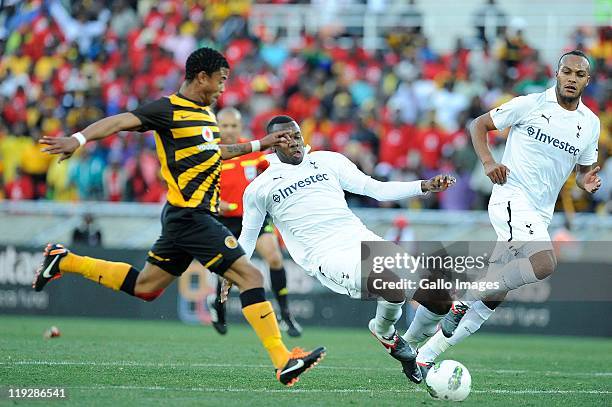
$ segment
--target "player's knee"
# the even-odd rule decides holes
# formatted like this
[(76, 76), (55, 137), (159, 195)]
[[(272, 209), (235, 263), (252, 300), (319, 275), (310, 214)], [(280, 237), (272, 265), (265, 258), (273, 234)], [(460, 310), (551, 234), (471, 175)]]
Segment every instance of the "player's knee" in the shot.
[(546, 251), (537, 253), (530, 257), (530, 262), (532, 266), (535, 276), (540, 280), (544, 279), (551, 275), (555, 270), (557, 265), (557, 261), (552, 251)]
[(282, 256), (279, 252), (275, 251), (268, 255), (266, 260), (271, 270), (277, 270), (282, 268), (283, 266)]
[(147, 292), (135, 292), (135, 296), (147, 302), (151, 302), (158, 298), (164, 291), (164, 289), (158, 289), (160, 290), (156, 290)]
[(259, 270), (253, 266), (252, 266), (248, 274), (247, 275), (247, 280), (252, 284), (250, 285), (259, 286), (263, 286), (263, 276)]
[(242, 268), (238, 272), (245, 286), (250, 288), (255, 287), (259, 287), (263, 286), (263, 276), (257, 268), (251, 264)]

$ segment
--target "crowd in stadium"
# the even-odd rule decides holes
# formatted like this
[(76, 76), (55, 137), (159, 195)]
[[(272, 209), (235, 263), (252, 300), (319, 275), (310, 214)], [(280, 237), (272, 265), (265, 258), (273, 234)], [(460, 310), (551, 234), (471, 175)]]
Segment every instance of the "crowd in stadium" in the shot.
[[(233, 68), (219, 107), (233, 105), (241, 111), (249, 134), (261, 138), (267, 121), (276, 114), (289, 114), (300, 123), (305, 140), (314, 149), (328, 149), (344, 153), (363, 171), (379, 179), (406, 180), (425, 178), (441, 171), (453, 173), (459, 181), (456, 187), (429, 200), (399, 203), (445, 209), (485, 209), (491, 185), (478, 162), (465, 129), (470, 120), (518, 94), (540, 92), (550, 86), (555, 67), (545, 64), (518, 27), (500, 26), (495, 41), (488, 41), (475, 26), (474, 38), (457, 39), (455, 49), (445, 54), (431, 48), (421, 26), (389, 30), (385, 49), (368, 53), (347, 32), (323, 32), (316, 37), (303, 34), (301, 46), (290, 49), (267, 32), (249, 33), (246, 20), (251, 2), (116, 1), (106, 10), (105, 2), (71, 1), (69, 10), (60, 0), (9, 2), (0, 20), (0, 199), (91, 200), (161, 202), (165, 195), (153, 139), (149, 134), (123, 133), (98, 143), (89, 143), (69, 160), (57, 165), (57, 159), (41, 152), (37, 140), (44, 135), (68, 135), (103, 117), (129, 110), (158, 97), (176, 92), (182, 82), (184, 62), (189, 53), (200, 46), (212, 46), (223, 52)], [(612, 99), (608, 80), (612, 66), (612, 27), (593, 30), (577, 29), (566, 47), (583, 49), (592, 59), (592, 79), (582, 101), (600, 117), (602, 125), (600, 159), (603, 165), (612, 150)], [(571, 185), (562, 193), (581, 210), (595, 210), (609, 200), (612, 164), (603, 166), (604, 187), (591, 199), (585, 198)], [(375, 206), (379, 203), (350, 196), (351, 205)], [(499, 153), (503, 149), (504, 134), (490, 136)], [(418, 2), (413, 12), (418, 16)]]

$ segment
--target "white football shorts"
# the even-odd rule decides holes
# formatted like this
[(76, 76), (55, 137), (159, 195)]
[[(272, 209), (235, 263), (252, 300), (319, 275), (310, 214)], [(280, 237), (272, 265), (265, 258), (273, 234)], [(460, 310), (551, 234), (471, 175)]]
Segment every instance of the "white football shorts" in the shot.
[(315, 270), (314, 274), (321, 284), (333, 291), (337, 293), (344, 294), (357, 299), (361, 298), (361, 241), (382, 241), (385, 240), (367, 229), (356, 233), (350, 233), (344, 232), (350, 237), (345, 240), (339, 239), (338, 244), (333, 247), (328, 249), (326, 254), (321, 256), (318, 270)]
[(491, 257), (491, 262), (509, 254), (515, 256), (528, 257), (540, 251), (553, 249), (548, 229), (549, 224), (532, 206), (527, 200), (521, 197), (517, 197), (502, 201), (490, 202), (488, 207), (489, 219), (496, 232), (498, 243)]

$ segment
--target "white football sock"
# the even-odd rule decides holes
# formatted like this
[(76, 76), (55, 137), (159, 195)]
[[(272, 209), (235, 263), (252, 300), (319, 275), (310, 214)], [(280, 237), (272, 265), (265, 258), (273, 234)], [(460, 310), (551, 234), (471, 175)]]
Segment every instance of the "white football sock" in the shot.
[(427, 364), (431, 362), (434, 362), (436, 358), (451, 346), (448, 342), (448, 339), (443, 335), (442, 330), (438, 330), (433, 337), (430, 338), (418, 351), (416, 362), (423, 364)]
[(420, 348), (417, 357), (417, 363), (427, 364), (434, 361), (445, 351), (450, 347), (459, 343), (477, 331), (481, 326), (495, 311), (490, 309), (481, 301), (476, 301), (463, 317), (454, 334), (451, 338), (446, 338), (440, 330)]
[(490, 296), (510, 291), (525, 285), (539, 281), (535, 274), (529, 258), (520, 258), (510, 262), (503, 267), (493, 270), (489, 269), (486, 276), (477, 282), (484, 282), (497, 283), (497, 288), (492, 288), (481, 290), (470, 290), (465, 293), (465, 297), (467, 301), (476, 300), (481, 300)]
[(411, 323), (403, 338), (410, 344), (412, 348), (416, 349), (420, 343), (421, 343), (434, 335), (437, 329), (437, 323), (445, 316), (443, 315), (435, 314), (422, 305), (419, 305), (416, 311), (414, 318)]
[(399, 303), (392, 303), (383, 299), (379, 299), (377, 305), (375, 320), (376, 326), (376, 333), (380, 335), (388, 337), (395, 332), (395, 328), (394, 324), (401, 318), (403, 302)]
[(489, 308), (481, 301), (476, 301), (462, 318), (452, 337), (447, 339), (450, 346), (453, 346), (461, 342), (471, 335), (477, 332), (481, 326), (495, 311)]

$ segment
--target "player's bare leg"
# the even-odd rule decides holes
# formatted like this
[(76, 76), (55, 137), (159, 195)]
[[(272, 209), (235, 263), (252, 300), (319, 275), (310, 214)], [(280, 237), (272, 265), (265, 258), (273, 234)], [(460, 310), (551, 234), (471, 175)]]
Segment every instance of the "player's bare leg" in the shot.
[(310, 352), (306, 352), (299, 348), (294, 348), (291, 352), (287, 350), (283, 342), (274, 311), (270, 302), (266, 301), (263, 286), (263, 277), (258, 269), (247, 260), (246, 256), (242, 256), (232, 264), (222, 277), (239, 287), (243, 314), (258, 336), (269, 355), (276, 370), (277, 380), (290, 387), (299, 380), (299, 375), (316, 365), (325, 355), (325, 347), (320, 347)]
[(271, 287), (273, 291), (281, 312), (280, 326), (281, 330), (286, 331), (289, 336), (293, 337), (297, 337), (301, 336), (302, 330), (301, 326), (295, 321), (289, 309), (286, 271), (283, 264), (283, 259), (277, 238), (273, 233), (264, 233), (258, 237), (256, 245), (256, 250), (269, 266), (270, 272)]
[(147, 301), (153, 301), (161, 295), (164, 289), (174, 281), (177, 277), (148, 262), (141, 271), (126, 263), (108, 261), (75, 254), (58, 244), (49, 244), (45, 249), (43, 261), (38, 270), (33, 283), (34, 290), (41, 291), (48, 282), (61, 277), (62, 273), (72, 273), (79, 274), (86, 278), (116, 291), (120, 290)]

